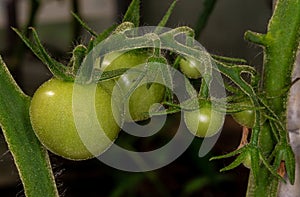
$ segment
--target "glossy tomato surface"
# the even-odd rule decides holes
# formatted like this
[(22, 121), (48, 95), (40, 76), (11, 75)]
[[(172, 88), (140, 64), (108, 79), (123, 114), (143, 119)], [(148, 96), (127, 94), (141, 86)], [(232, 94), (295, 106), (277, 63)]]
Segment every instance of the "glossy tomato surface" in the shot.
[[(106, 150), (117, 136), (120, 129), (112, 112), (111, 99), (110, 95), (99, 86), (96, 87), (96, 93), (89, 96), (94, 96), (94, 99), (88, 99), (87, 97), (74, 108), (72, 100), (73, 100), (73, 92), (74, 82), (66, 82), (53, 78), (43, 84), (35, 93), (32, 99), (30, 109), (30, 117), (33, 128), (38, 138), (45, 147), (52, 152), (65, 158), (76, 160), (81, 160), (91, 158), (100, 154)], [(80, 120), (79, 124), (87, 128), (86, 131), (79, 133), (74, 120), (74, 114), (77, 114), (84, 118)], [(102, 130), (95, 131), (94, 125), (91, 120), (94, 111), (96, 113), (98, 121), (102, 128)], [(94, 100), (95, 102), (92, 110), (85, 110), (86, 104), (89, 100)], [(82, 87), (86, 92), (92, 87), (87, 85)], [(104, 139), (103, 134), (109, 138)], [(76, 107), (77, 111), (73, 111)]]
[(188, 78), (195, 79), (197, 79), (201, 77), (201, 73), (200, 71), (201, 65), (200, 67), (200, 62), (195, 60), (196, 59), (188, 58), (181, 58), (179, 62), (179, 65), (180, 69), (184, 75), (185, 74)]
[(147, 60), (152, 54), (148, 52), (144, 51), (131, 51), (121, 54), (110, 54), (105, 62), (104, 70), (109, 71), (124, 68), (131, 69), (119, 77), (112, 80), (108, 80), (102, 83), (103, 87), (111, 94), (112, 94), (114, 88), (118, 88), (113, 96), (115, 100), (122, 99), (129, 93), (130, 95), (128, 102), (123, 100), (119, 101), (125, 104), (124, 110), (125, 116), (124, 114), (125, 121), (139, 121), (144, 120), (149, 118), (149, 110), (152, 105), (156, 103), (160, 103), (164, 96), (165, 89), (164, 85), (157, 83), (152, 83), (150, 87), (145, 84), (140, 84), (133, 90), (135, 91), (130, 92), (132, 88), (141, 75), (139, 72), (143, 70), (147, 62)]
[(218, 112), (212, 108), (210, 104), (206, 104), (208, 105), (201, 106), (198, 110), (190, 111), (185, 111), (184, 114), (184, 120), (187, 127), (191, 133), (198, 137), (210, 137), (214, 135), (220, 131), (223, 125), (224, 121), (224, 116), (222, 113)]
[(254, 126), (255, 120), (255, 111), (250, 109), (246, 110), (245, 110), (235, 113), (233, 113), (232, 116), (235, 121), (241, 125), (246, 127), (248, 128), (252, 128)]

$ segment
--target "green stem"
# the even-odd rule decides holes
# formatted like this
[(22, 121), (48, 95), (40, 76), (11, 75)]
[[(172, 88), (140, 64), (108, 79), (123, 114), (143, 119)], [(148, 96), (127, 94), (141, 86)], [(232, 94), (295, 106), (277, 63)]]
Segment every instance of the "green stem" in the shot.
[[(296, 53), (300, 39), (300, 0), (278, 0), (275, 10), (269, 24), (267, 33), (264, 35), (246, 31), (245, 38), (264, 47), (264, 59), (263, 78), (261, 86), (261, 93), (265, 94), (271, 110), (277, 114), (284, 126), (286, 122), (286, 107), (288, 95), (284, 91), (288, 87), (290, 87), (292, 69), (294, 64)], [(261, 171), (260, 184), (255, 184), (250, 176), (247, 196), (273, 196), (277, 196), (277, 191), (278, 179), (270, 175), (271, 174), (263, 167), (259, 170)], [(272, 150), (267, 150), (262, 147), (262, 152), (269, 152)], [(269, 191), (271, 188), (273, 192), (269, 195)], [(261, 131), (264, 132), (271, 132), (269, 131)], [(260, 140), (264, 140), (261, 137)]]
[(279, 0), (275, 10), (272, 18), (269, 24), (268, 32), (265, 37), (265, 44), (264, 42), (265, 50), (264, 68), (263, 79), (263, 88), (265, 91), (267, 98), (270, 98), (269, 102), (271, 106), (275, 113), (282, 113), (285, 119), (286, 108), (286, 104), (287, 94), (283, 94), (286, 87), (290, 87), (291, 79), (291, 74), (292, 70), (295, 60), (296, 52), (298, 47), (300, 35), (300, 0)]
[(31, 126), (29, 115), (30, 98), (23, 93), (12, 78), (1, 57), (0, 58), (0, 124), (10, 151), (12, 154), (24, 187), (24, 190), (27, 197), (35, 197), (39, 196), (48, 197), (54, 197), (58, 196), (53, 174), (52, 173), (49, 158), (46, 150), (39, 142), (34, 133)]

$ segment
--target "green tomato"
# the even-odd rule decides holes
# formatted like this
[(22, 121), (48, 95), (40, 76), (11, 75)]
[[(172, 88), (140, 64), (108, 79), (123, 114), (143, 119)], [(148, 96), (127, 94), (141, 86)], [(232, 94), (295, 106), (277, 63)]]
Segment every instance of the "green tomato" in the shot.
[(206, 104), (202, 106), (197, 110), (191, 111), (184, 111), (184, 120), (187, 127), (191, 133), (198, 137), (210, 137), (214, 135), (219, 132), (223, 125), (224, 121), (224, 115), (221, 113), (214, 110), (210, 104)]
[[(165, 89), (163, 85), (157, 83), (153, 83), (150, 88), (145, 84), (140, 85), (134, 90), (130, 96), (128, 104), (129, 108), (129, 111), (125, 111), (124, 120), (128, 122), (129, 121), (139, 121), (144, 120), (149, 118), (149, 110), (152, 105), (156, 103), (160, 103), (164, 97)], [(113, 53), (108, 55), (108, 57), (104, 58), (104, 67), (102, 67), (105, 71), (109, 71), (117, 69), (126, 68), (135, 68), (139, 69), (143, 67), (147, 61), (147, 59), (153, 54), (143, 51), (130, 51), (120, 55), (119, 53)], [(124, 93), (119, 96), (122, 98), (115, 98), (116, 96), (114, 94), (114, 100), (123, 99), (123, 97), (131, 88), (139, 76), (139, 73), (135, 72), (128, 72), (115, 79), (106, 81), (101, 85), (111, 94), (113, 91), (114, 86), (119, 89), (117, 91)]]
[(190, 58), (181, 58), (179, 62), (179, 65), (180, 69), (184, 75), (185, 74), (188, 78), (195, 79), (197, 79), (201, 77), (201, 74), (199, 70), (200, 69), (199, 62), (194, 59)]
[[(95, 132), (90, 132), (94, 129), (87, 130), (84, 134), (79, 134), (75, 125), (73, 112), (78, 113), (83, 113), (81, 110), (75, 111), (72, 100), (74, 83), (72, 82), (66, 82), (54, 78), (41, 85), (33, 96), (30, 107), (30, 118), (34, 132), (43, 145), (52, 152), (65, 158), (75, 160), (81, 160), (88, 159), (101, 154), (111, 145), (119, 133), (120, 129), (112, 113), (111, 96), (98, 85), (96, 88), (95, 99), (95, 107), (98, 121), (103, 129)], [(83, 116), (88, 117), (79, 123), (92, 128), (92, 125), (88, 118), (92, 112), (89, 112)], [(109, 140), (99, 139), (99, 134), (103, 136), (103, 130)], [(89, 85), (82, 87), (89, 92), (90, 87)], [(89, 149), (84, 145), (88, 143)], [(82, 107), (86, 106), (85, 105), (83, 100)], [(80, 105), (77, 109), (82, 109)], [(84, 144), (82, 140), (84, 137)]]
[(243, 162), (243, 164), (246, 168), (251, 169), (251, 155), (249, 154), (247, 154)]
[(252, 128), (254, 126), (255, 120), (255, 112), (256, 111), (248, 109), (250, 110), (246, 110), (235, 113), (232, 114), (233, 119), (238, 123), (243, 126), (247, 127), (248, 128)]

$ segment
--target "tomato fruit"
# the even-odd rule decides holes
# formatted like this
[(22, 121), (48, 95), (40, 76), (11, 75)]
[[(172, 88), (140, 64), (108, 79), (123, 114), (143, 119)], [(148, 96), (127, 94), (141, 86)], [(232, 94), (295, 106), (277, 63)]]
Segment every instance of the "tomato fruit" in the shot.
[[(52, 78), (39, 87), (33, 96), (30, 107), (30, 119), (36, 135), (43, 145), (50, 151), (67, 159), (78, 160), (88, 159), (101, 154), (103, 152), (111, 145), (119, 133), (120, 129), (112, 113), (111, 96), (98, 85), (96, 86), (95, 101), (95, 106), (98, 122), (100, 123), (103, 130), (96, 133), (91, 133), (88, 129), (83, 135), (78, 133), (74, 120), (73, 112), (78, 113), (83, 113), (80, 111), (73, 111), (72, 100), (74, 82), (67, 82)], [(110, 140), (107, 141), (99, 139), (99, 133), (104, 132)], [(87, 126), (91, 126), (88, 118), (80, 122)], [(83, 86), (85, 90), (90, 88), (89, 85)], [(84, 145), (88, 143), (89, 149)], [(87, 117), (91, 114), (83, 114)], [(83, 100), (82, 107), (85, 107)], [(84, 136), (84, 144), (82, 140)], [(80, 109), (81, 106), (77, 107)]]
[(246, 168), (251, 169), (251, 155), (249, 154), (247, 154), (243, 162), (243, 164)]
[(233, 119), (238, 123), (243, 126), (247, 127), (248, 128), (252, 128), (254, 126), (255, 120), (255, 111), (251, 109), (246, 109), (248, 110), (245, 110), (238, 112), (232, 114)]
[[(165, 88), (163, 85), (156, 83), (152, 83), (149, 89), (146, 84), (139, 85), (132, 93), (129, 98), (128, 105), (129, 111), (125, 111), (124, 119), (128, 122), (133, 120), (134, 121), (139, 121), (144, 120), (149, 118), (149, 109), (153, 104), (161, 102), (164, 96)], [(126, 68), (135, 68), (142, 69), (145, 65), (148, 59), (152, 54), (148, 52), (142, 51), (130, 51), (117, 56), (113, 53), (108, 55), (108, 57), (105, 61), (104, 67), (102, 67), (105, 71), (109, 71), (117, 69)], [(124, 96), (131, 88), (139, 76), (139, 73), (135, 72), (127, 72), (115, 79), (106, 81), (102, 84), (106, 90), (111, 93), (116, 84), (117, 84), (118, 91), (122, 91)], [(115, 57), (117, 58), (110, 58), (110, 56)], [(118, 98), (113, 98), (116, 100)], [(112, 59), (112, 61), (109, 60)]]
[(190, 111), (184, 111), (184, 120), (187, 127), (191, 133), (198, 137), (210, 137), (216, 134), (222, 128), (224, 121), (224, 115), (221, 113), (216, 111), (212, 108), (211, 104), (203, 104), (198, 110)]
[(185, 74), (188, 78), (195, 79), (197, 79), (201, 77), (201, 74), (199, 70), (200, 68), (199, 63), (201, 62), (194, 60), (196, 59), (188, 58), (181, 58), (179, 62), (179, 65), (180, 69), (184, 75)]

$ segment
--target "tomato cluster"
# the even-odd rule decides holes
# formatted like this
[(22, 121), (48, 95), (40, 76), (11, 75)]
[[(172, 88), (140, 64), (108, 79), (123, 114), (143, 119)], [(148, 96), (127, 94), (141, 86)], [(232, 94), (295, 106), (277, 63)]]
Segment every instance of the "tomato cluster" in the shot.
[[(139, 121), (149, 118), (148, 111), (153, 104), (161, 102), (164, 96), (165, 87), (163, 85), (154, 83), (149, 88), (144, 84), (137, 87), (132, 93), (129, 98), (129, 110), (125, 111), (118, 109), (124, 107), (113, 101), (120, 101), (135, 82), (138, 75), (133, 72), (128, 72), (119, 77), (99, 82), (96, 87), (95, 102), (95, 106), (98, 120), (103, 130), (98, 133), (92, 133), (88, 131), (79, 134), (74, 121), (74, 113), (83, 113), (80, 111), (74, 111), (73, 101), (74, 87), (74, 82), (63, 81), (55, 78), (51, 79), (38, 88), (33, 97), (30, 108), (30, 115), (32, 126), (37, 136), (41, 142), (47, 149), (56, 154), (69, 159), (78, 160), (87, 159), (99, 155), (107, 149), (113, 142), (116, 138), (120, 130), (118, 122), (127, 121)], [(132, 51), (122, 54), (109, 54), (104, 58), (103, 71), (109, 71), (122, 68), (131, 68), (145, 65), (151, 54), (147, 52)], [(102, 131), (111, 140), (97, 140)], [(90, 124), (88, 117), (92, 114), (84, 114), (87, 119), (80, 122), (84, 124)], [(118, 118), (114, 116), (112, 107), (116, 109), (120, 113)], [(112, 94), (115, 86), (121, 94)], [(90, 87), (87, 85), (82, 85), (86, 89)], [(118, 97), (112, 99), (112, 96)], [(123, 116), (124, 120), (120, 120)]]
[[(131, 89), (136, 82), (140, 75), (139, 71), (144, 69), (153, 54), (147, 49), (129, 51), (124, 53), (114, 52), (105, 55), (101, 62), (101, 68), (103, 72), (112, 71), (119, 69), (129, 69), (119, 76), (98, 82), (96, 86), (95, 101), (94, 107), (96, 111), (98, 121), (102, 128), (98, 133), (87, 131), (83, 134), (78, 132), (74, 118), (74, 114), (85, 113), (77, 109), (86, 107), (84, 105), (74, 108), (73, 104), (74, 86), (74, 82), (65, 81), (54, 78), (44, 83), (35, 93), (32, 99), (30, 110), (30, 115), (33, 128), (37, 136), (44, 146), (54, 153), (68, 159), (79, 160), (87, 159), (101, 154), (111, 145), (118, 135), (122, 122), (139, 121), (149, 119), (149, 110), (153, 104), (162, 102), (165, 97), (165, 87), (159, 83), (145, 84), (137, 84), (136, 88), (132, 91)], [(184, 110), (184, 121), (189, 131), (194, 135), (200, 137), (211, 137), (221, 130), (224, 120), (224, 115), (213, 108), (210, 101), (200, 103), (199, 108), (194, 110)], [(200, 67), (199, 62), (190, 58), (182, 58), (179, 62), (180, 69), (185, 76), (195, 79), (201, 77), (199, 69)], [(242, 125), (248, 127), (252, 127), (254, 123), (254, 110), (245, 110), (232, 114), (233, 118)], [(89, 120), (90, 114), (87, 113), (81, 122), (87, 126), (91, 124), (90, 130), (95, 130)], [(99, 136), (105, 134), (109, 140), (99, 140)], [(89, 89), (89, 85), (82, 85), (84, 89)], [(129, 98), (124, 96), (130, 93)], [(117, 111), (118, 115), (112, 112)], [(133, 69), (133, 72), (127, 72)]]

